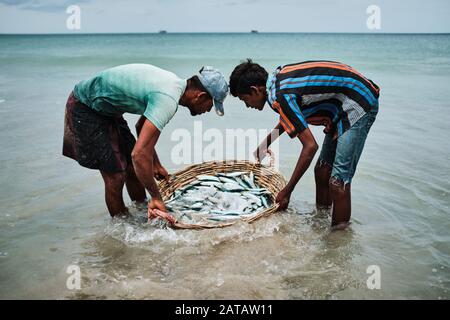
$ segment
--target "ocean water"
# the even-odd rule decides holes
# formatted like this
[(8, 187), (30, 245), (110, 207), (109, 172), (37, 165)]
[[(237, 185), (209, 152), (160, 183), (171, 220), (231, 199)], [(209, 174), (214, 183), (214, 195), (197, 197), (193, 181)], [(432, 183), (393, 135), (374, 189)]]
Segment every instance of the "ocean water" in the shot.
[[(0, 298), (71, 299), (161, 299), (213, 299), (224, 298), (247, 299), (398, 299), (448, 299), (450, 287), (450, 111), (450, 35), (266, 34), (144, 34), (140, 35), (96, 35), (0, 36), (0, 249)], [(314, 59), (337, 60), (353, 66), (381, 87), (380, 112), (367, 140), (352, 186), (352, 227), (344, 232), (329, 232), (330, 218), (328, 213), (315, 211), (315, 188), (312, 166), (301, 180), (293, 194), (290, 207), (287, 211), (250, 224), (241, 224), (225, 229), (198, 231), (163, 229), (145, 224), (145, 210), (130, 203), (133, 219), (112, 221), (106, 210), (102, 180), (98, 172), (83, 168), (61, 155), (64, 111), (67, 96), (76, 83), (103, 69), (125, 63), (151, 63), (188, 78), (204, 65), (213, 65), (229, 76), (235, 65), (249, 56), (270, 70), (281, 64)], [(220, 118), (213, 113), (194, 118), (182, 107), (162, 133), (157, 149), (163, 163), (171, 173), (185, 166), (172, 162), (171, 153), (176, 143), (171, 135), (179, 128), (194, 130), (194, 121), (200, 121), (204, 129), (269, 129), (276, 125), (277, 116), (268, 108), (261, 112), (246, 109), (239, 100), (230, 96), (226, 101), (226, 117)], [(300, 143), (283, 135), (280, 139), (279, 170), (289, 179), (301, 149)], [(75, 290), (67, 288), (67, 267), (78, 265), (81, 273), (81, 289)], [(367, 285), (369, 266), (379, 266), (381, 288), (370, 290)], [(322, 128), (312, 128), (319, 143), (323, 140)], [(137, 116), (126, 116), (131, 128)], [(193, 153), (202, 152), (198, 145)]]

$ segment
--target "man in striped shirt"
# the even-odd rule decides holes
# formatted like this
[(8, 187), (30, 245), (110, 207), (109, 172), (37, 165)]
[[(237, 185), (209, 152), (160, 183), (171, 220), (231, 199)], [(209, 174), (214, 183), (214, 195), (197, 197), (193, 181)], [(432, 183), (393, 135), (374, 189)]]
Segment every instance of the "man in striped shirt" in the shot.
[(351, 182), (368, 133), (376, 117), (378, 110), (379, 87), (374, 83), (349, 66), (341, 63), (329, 61), (308, 61), (279, 67), (270, 75), (260, 66), (249, 59), (235, 68), (230, 77), (230, 91), (233, 96), (238, 97), (249, 107), (262, 110), (266, 102), (280, 115), (280, 120), (272, 133), (261, 144), (255, 152), (258, 161), (264, 157), (272, 140), (273, 134), (287, 132), (291, 138), (298, 137), (303, 146), (297, 165), (287, 185), (277, 196), (276, 200), (280, 205), (280, 209), (287, 208), (293, 189), (309, 166), (319, 147), (316, 142), (307, 125), (324, 125), (326, 135), (318, 161), (315, 167), (316, 191), (316, 201), (318, 208), (329, 208), (332, 204), (332, 229), (343, 229), (348, 226), (351, 214)]

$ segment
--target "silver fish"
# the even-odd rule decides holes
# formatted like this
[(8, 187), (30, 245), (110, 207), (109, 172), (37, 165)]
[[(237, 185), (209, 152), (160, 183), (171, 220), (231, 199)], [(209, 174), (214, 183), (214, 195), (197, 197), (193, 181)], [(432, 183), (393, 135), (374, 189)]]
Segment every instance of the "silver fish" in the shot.
[(205, 186), (211, 186), (221, 189), (223, 184), (219, 182), (209, 181), (204, 181), (200, 183), (200, 185)]
[(198, 175), (197, 178), (200, 181), (209, 181), (220, 182), (219, 178), (215, 176), (207, 175)]
[(259, 193), (266, 192), (267, 190), (263, 188), (254, 188), (247, 190), (252, 193)]
[(202, 202), (204, 199), (200, 197), (190, 196), (187, 196), (182, 198), (184, 199), (182, 200), (193, 203), (199, 202)]
[(163, 202), (167, 205), (172, 205), (170, 204), (176, 200), (176, 198), (172, 196), (172, 197), (165, 201)]
[(250, 175), (249, 177), (252, 184), (255, 185), (256, 188), (255, 182), (254, 175), (252, 171), (251, 170)]
[(261, 199), (263, 204), (265, 208), (268, 208), (269, 206), (267, 200), (265, 196), (262, 196)]
[[(230, 216), (238, 216), (242, 213), (240, 212), (227, 211), (224, 211), (220, 212), (215, 212), (215, 214)], [(213, 213), (213, 211), (210, 212)]]
[(200, 181), (198, 184), (190, 184), (181, 189), (180, 190), (180, 191), (185, 192), (189, 190), (195, 189), (197, 185), (200, 185)]
[(180, 216), (180, 218), (186, 217), (187, 219), (192, 220), (193, 220), (192, 217), (188, 212), (184, 211), (183, 211)]
[(237, 216), (241, 213), (238, 212), (230, 211), (214, 210), (211, 210), (210, 213), (213, 214), (223, 215), (230, 216)]
[(243, 179), (245, 182), (246, 183), (247, 183), (249, 187), (253, 189), (257, 188), (256, 186), (250, 177), (246, 175), (245, 176), (244, 174)]
[(166, 202), (167, 203), (165, 204), (170, 203), (179, 198), (182, 194), (180, 191), (179, 193), (177, 189), (172, 197), (173, 198), (171, 198)]
[(247, 172), (240, 171), (242, 172), (234, 172), (225, 174), (225, 176), (230, 177), (237, 177), (242, 175), (246, 173)]
[(236, 181), (237, 180), (233, 179), (226, 177), (219, 177), (220, 182), (225, 183), (236, 183)]
[(204, 207), (203, 202), (197, 202), (193, 204), (189, 207), (192, 209), (200, 209)]
[(185, 190), (189, 187), (199, 185), (201, 181), (197, 180), (195, 180), (191, 182), (179, 190)]
[(241, 172), (219, 173), (215, 176), (209, 175), (199, 175), (196, 179), (175, 192), (167, 204), (168, 209), (179, 217), (185, 219), (189, 219), (190, 223), (198, 221), (199, 217), (205, 217), (210, 220), (219, 221), (230, 220), (234, 220), (240, 217), (252, 217), (265, 208), (269, 207), (268, 198), (265, 196), (271, 193), (266, 189), (256, 185), (253, 172), (248, 172), (239, 171)]
[(234, 179), (236, 180), (236, 182), (245, 189), (249, 189), (250, 187), (244, 180), (238, 177)]
[(216, 198), (210, 196), (206, 198), (208, 199), (206, 200), (208, 200), (213, 203), (216, 204), (220, 203), (220, 201)]
[(253, 194), (249, 192), (247, 192), (243, 194), (244, 196), (253, 201), (259, 206), (263, 203), (262, 202), (260, 198)]
[(223, 184), (223, 188), (228, 191), (244, 191), (245, 189), (241, 186), (238, 184), (234, 182), (235, 183), (228, 183), (228, 182)]

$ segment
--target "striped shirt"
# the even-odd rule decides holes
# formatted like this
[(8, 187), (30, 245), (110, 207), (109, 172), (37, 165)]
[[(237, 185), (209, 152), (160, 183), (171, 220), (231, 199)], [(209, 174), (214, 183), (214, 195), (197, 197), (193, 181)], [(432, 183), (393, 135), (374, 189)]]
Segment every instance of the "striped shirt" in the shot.
[(304, 130), (308, 127), (307, 120), (314, 117), (326, 117), (330, 119), (339, 136), (349, 129), (368, 111), (378, 106), (379, 88), (375, 83), (365, 77), (349, 66), (338, 62), (326, 61), (307, 61), (278, 67), (268, 78), (266, 86), (269, 104), (280, 116), (280, 123), (291, 138)]

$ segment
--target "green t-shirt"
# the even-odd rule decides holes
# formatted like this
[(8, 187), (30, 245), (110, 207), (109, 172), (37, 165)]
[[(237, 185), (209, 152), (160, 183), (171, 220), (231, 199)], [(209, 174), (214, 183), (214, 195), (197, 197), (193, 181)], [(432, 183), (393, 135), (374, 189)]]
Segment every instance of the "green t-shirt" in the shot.
[(74, 89), (74, 95), (81, 102), (102, 114), (108, 116), (116, 116), (126, 113), (130, 113), (143, 115), (149, 120), (161, 131), (177, 111), (179, 99), (186, 89), (186, 80), (181, 79), (174, 74), (170, 72), (148, 64), (127, 64), (108, 69), (99, 73), (92, 78), (78, 83)]

